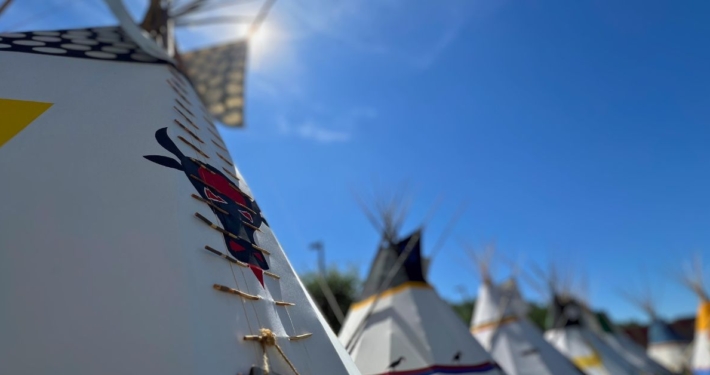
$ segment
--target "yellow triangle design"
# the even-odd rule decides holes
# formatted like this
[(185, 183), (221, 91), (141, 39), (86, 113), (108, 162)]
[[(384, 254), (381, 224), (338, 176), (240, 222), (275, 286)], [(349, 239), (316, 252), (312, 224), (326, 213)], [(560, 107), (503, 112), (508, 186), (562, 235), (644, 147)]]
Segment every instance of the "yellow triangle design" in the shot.
[(0, 99), (0, 147), (1, 147), (31, 123), (53, 105), (52, 103), (37, 102), (7, 99)]

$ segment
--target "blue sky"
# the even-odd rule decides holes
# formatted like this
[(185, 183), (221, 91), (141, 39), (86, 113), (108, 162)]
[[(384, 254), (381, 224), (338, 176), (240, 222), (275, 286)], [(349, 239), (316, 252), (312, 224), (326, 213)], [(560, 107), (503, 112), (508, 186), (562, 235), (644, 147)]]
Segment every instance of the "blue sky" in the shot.
[[(607, 310), (615, 319), (646, 318), (619, 296), (619, 289), (640, 291), (647, 281), (654, 291), (660, 313), (669, 319), (694, 313), (698, 300), (673, 278), (694, 253), (707, 253), (710, 246), (710, 95), (709, 2), (613, 1), (384, 1), (282, 0), (275, 5), (253, 50), (247, 82), (246, 130), (221, 129), (221, 133), (298, 272), (316, 269), (316, 255), (307, 249), (309, 242), (322, 239), (326, 246), (328, 263), (366, 273), (379, 239), (354, 200), (353, 191), (369, 197), (373, 190), (395, 194), (405, 182), (414, 201), (404, 231), (417, 227), (439, 195), (444, 202), (424, 232), (425, 252), (430, 251), (452, 214), (465, 201), (468, 208), (433, 264), (430, 279), (444, 297), (454, 300), (462, 298), (456, 287), (463, 284), (472, 296), (480, 284), (472, 264), (457, 243), (460, 238), (480, 247), (495, 240), (499, 254), (526, 264), (533, 262), (544, 265), (551, 259), (568, 272), (588, 278), (587, 298), (594, 307)], [(24, 30), (112, 23), (103, 6), (96, 0), (85, 6), (70, 5), (23, 25)], [(239, 28), (187, 31), (179, 35), (185, 49), (233, 37)], [(12, 7), (0, 22), (2, 31), (39, 10), (30, 0)], [(494, 275), (501, 280), (510, 273), (507, 265), (495, 262)], [(538, 300), (542, 297), (522, 279), (525, 297)]]

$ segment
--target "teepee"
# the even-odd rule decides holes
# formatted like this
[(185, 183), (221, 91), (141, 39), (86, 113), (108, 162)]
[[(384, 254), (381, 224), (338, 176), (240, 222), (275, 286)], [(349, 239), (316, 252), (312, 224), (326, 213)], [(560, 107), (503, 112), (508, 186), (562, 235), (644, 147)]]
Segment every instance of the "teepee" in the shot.
[[(599, 313), (595, 316), (598, 322), (598, 327), (595, 333), (601, 337), (611, 348), (620, 354), (628, 362), (636, 368), (640, 374), (667, 375), (671, 375), (670, 371), (649, 357), (644, 348), (637, 344), (622, 332), (609, 320), (605, 314)], [(592, 315), (589, 319), (595, 319)]]
[(479, 291), (471, 323), (471, 332), (486, 350), (490, 352), (494, 359), (508, 375), (561, 375), (582, 374), (570, 361), (549, 343), (545, 340), (542, 334), (526, 317), (527, 307), (520, 294), (514, 278), (505, 283), (497, 285), (493, 282), (490, 275), (489, 260), (474, 256), (482, 281)]
[(593, 332), (593, 326), (594, 322), (589, 319), (591, 312), (582, 301), (573, 297), (571, 286), (571, 280), (567, 280), (564, 284), (560, 283), (554, 268), (547, 279), (552, 297), (547, 316), (548, 329), (545, 333), (545, 338), (587, 375), (638, 375), (636, 369), (614, 350), (600, 337)]
[(503, 374), (490, 356), (468, 332), (464, 324), (447, 303), (442, 300), (427, 280), (424, 268), (424, 258), (421, 252), (422, 230), (402, 238), (397, 235), (403, 217), (391, 209), (381, 210), (382, 221), (377, 224), (383, 235), (382, 241), (371, 267), (359, 300), (351, 306), (339, 336), (362, 373), (367, 375), (380, 374), (424, 375), (435, 374)]
[[(151, 35), (135, 23), (119, 0), (107, 0), (120, 24), (92, 28), (11, 32), (0, 35), (0, 172), (1, 205), (0, 214), (0, 374), (160, 374), (183, 375), (210, 374), (301, 374), (356, 375), (360, 372), (316, 309), (226, 147), (213, 120), (176, 55), (149, 36), (171, 39), (171, 26)], [(147, 18), (168, 16), (170, 1), (153, 0)], [(240, 71), (246, 59), (228, 59)]]
[(654, 302), (651, 296), (650, 290), (646, 290), (645, 296), (634, 295), (627, 293), (625, 298), (647, 313), (651, 321), (648, 328), (648, 337), (647, 352), (649, 357), (673, 373), (681, 373), (687, 366), (687, 359), (686, 350), (690, 341), (682, 337), (666, 322), (657, 314)]
[(694, 271), (690, 274), (694, 275), (684, 279), (687, 286), (698, 296), (700, 301), (696, 318), (696, 328), (692, 351), (691, 369), (694, 375), (710, 375), (710, 296), (705, 289), (702, 270), (702, 263), (698, 260), (694, 265)]

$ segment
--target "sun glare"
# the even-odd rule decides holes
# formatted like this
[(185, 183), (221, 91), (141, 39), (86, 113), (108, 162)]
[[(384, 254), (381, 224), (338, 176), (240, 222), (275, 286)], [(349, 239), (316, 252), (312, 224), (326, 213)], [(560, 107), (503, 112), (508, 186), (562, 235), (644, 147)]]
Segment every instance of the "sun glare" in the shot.
[(273, 55), (277, 49), (279, 31), (275, 24), (269, 22), (262, 24), (258, 31), (250, 37), (249, 43), (250, 65), (252, 68), (259, 69), (267, 59), (273, 59)]

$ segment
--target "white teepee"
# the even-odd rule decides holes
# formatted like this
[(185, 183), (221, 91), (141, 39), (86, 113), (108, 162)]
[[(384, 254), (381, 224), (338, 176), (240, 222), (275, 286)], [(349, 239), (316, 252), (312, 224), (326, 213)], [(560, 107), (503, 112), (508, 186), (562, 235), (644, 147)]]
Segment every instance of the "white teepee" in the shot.
[(670, 371), (649, 357), (645, 349), (637, 344), (618, 329), (603, 314), (599, 314), (595, 317), (590, 315), (590, 319), (598, 319), (598, 324), (595, 333), (599, 336), (614, 350), (623, 356), (625, 360), (635, 367), (639, 374), (667, 375), (671, 375)]
[(551, 292), (551, 301), (547, 316), (547, 324), (549, 328), (545, 333), (545, 338), (585, 373), (589, 375), (634, 375), (638, 374), (632, 365), (606, 343), (602, 338), (595, 334), (593, 324), (598, 324), (588, 318), (591, 313), (584, 303), (572, 297), (572, 280), (566, 280), (563, 284), (558, 280), (556, 271), (553, 267), (546, 281)]
[(688, 340), (682, 337), (672, 329), (670, 325), (658, 316), (649, 288), (643, 296), (627, 293), (626, 298), (649, 315), (651, 321), (648, 328), (648, 336), (647, 353), (649, 357), (673, 373), (680, 373), (688, 367), (688, 361), (686, 352), (689, 344)]
[(507, 374), (512, 375), (569, 375), (582, 373), (570, 361), (549, 343), (545, 340), (542, 334), (526, 317), (527, 307), (521, 296), (513, 278), (508, 282), (502, 285), (495, 285), (491, 280), (488, 260), (478, 258), (477, 261), (482, 279), (471, 323), (471, 332)]
[(392, 221), (385, 219), (386, 224), (382, 226), (383, 240), (371, 268), (359, 301), (352, 305), (348, 313), (339, 337), (363, 374), (405, 374), (409, 375), (450, 374), (502, 374), (489, 355), (467, 331), (465, 325), (445, 301), (440, 298), (434, 289), (426, 280), (421, 251), (421, 230), (403, 239), (396, 238), (397, 226), (391, 225)]
[(141, 46), (155, 44), (139, 32), (138, 40), (122, 26), (0, 34), (0, 165), (2, 200), (0, 215), (0, 374), (175, 374), (299, 374), (358, 375), (359, 371), (315, 308), (238, 170), (189, 79), (172, 61)]
[(585, 324), (585, 306), (581, 303), (566, 295), (554, 295), (552, 305), (548, 317), (551, 317), (551, 327), (545, 334), (545, 338), (570, 359), (588, 375), (597, 375), (601, 374), (612, 375), (637, 375), (636, 369)]
[(699, 297), (699, 304), (696, 319), (696, 327), (692, 350), (691, 369), (694, 375), (710, 375), (710, 296), (705, 289), (702, 268), (702, 262), (698, 259), (694, 265), (695, 269), (691, 272), (692, 276), (686, 278), (685, 282), (690, 289)]

